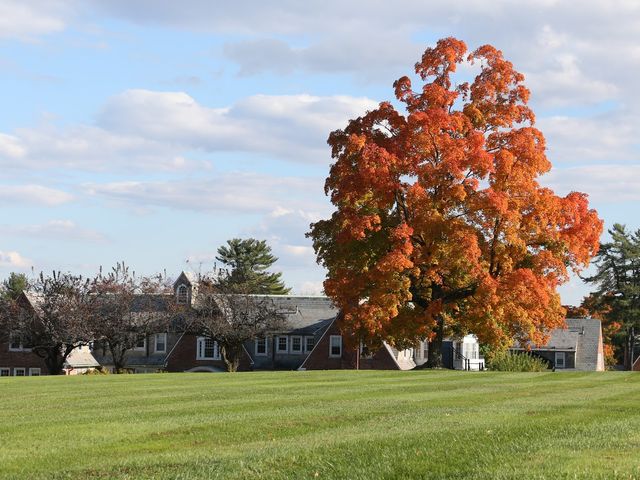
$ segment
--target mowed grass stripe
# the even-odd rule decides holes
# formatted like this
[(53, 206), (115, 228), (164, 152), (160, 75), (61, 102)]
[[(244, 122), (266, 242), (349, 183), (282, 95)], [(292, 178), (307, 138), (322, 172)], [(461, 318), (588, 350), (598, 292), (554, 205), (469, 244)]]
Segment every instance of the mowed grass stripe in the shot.
[(640, 377), (631, 373), (470, 373), (445, 371), (389, 372), (274, 372), (235, 374), (183, 374), (89, 377), (1, 378), (0, 384), (0, 473), (3, 478), (450, 478), (640, 478)]

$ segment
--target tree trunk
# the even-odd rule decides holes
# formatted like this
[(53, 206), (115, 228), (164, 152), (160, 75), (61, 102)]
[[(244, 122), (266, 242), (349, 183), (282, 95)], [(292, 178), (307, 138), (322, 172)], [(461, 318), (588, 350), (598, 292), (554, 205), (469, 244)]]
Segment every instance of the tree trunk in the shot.
[(624, 370), (632, 370), (634, 361), (635, 337), (635, 331), (634, 327), (630, 327), (627, 331), (627, 336), (625, 340), (624, 357)]
[(123, 373), (127, 358), (127, 350), (120, 344), (114, 344), (112, 345), (109, 341), (109, 349), (111, 353), (114, 367), (114, 373), (118, 374)]
[(426, 365), (427, 368), (443, 368), (442, 349), (442, 345), (444, 337), (444, 317), (438, 316), (437, 325), (435, 331), (435, 336), (428, 342), (428, 355)]
[(64, 364), (66, 360), (66, 356), (62, 353), (63, 345), (58, 345), (56, 346), (47, 348), (42, 351), (42, 355), (38, 355), (44, 358), (43, 359), (49, 375), (62, 375), (64, 372)]
[(221, 353), (226, 366), (228, 372), (235, 372), (238, 370), (240, 362), (240, 356), (242, 348), (242, 345), (221, 345)]

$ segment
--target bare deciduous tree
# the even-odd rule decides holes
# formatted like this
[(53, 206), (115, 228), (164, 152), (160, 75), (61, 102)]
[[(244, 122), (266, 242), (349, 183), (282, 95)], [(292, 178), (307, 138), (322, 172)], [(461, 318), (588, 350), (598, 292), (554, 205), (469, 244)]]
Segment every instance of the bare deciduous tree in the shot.
[(220, 276), (215, 274), (201, 279), (198, 295), (192, 305), (190, 331), (213, 339), (218, 343), (222, 357), (229, 372), (235, 372), (239, 368), (244, 343), (255, 338), (262, 338), (276, 331), (284, 329), (286, 323), (283, 315), (279, 313), (271, 296), (238, 294), (230, 292), (220, 280)]
[(50, 375), (63, 374), (64, 365), (70, 354), (76, 349), (88, 343), (92, 337), (92, 333), (86, 320), (89, 312), (89, 281), (81, 277), (67, 273), (53, 272), (52, 276), (45, 276), (42, 272), (31, 288), (30, 292), (24, 293), (16, 298), (6, 297), (0, 301), (0, 329), (6, 336), (19, 336), (23, 344), (30, 347), (35, 354), (43, 358)]
[(166, 290), (161, 276), (137, 278), (129, 272), (129, 268), (123, 263), (119, 263), (106, 276), (101, 273), (91, 282), (90, 312), (88, 321), (94, 334), (95, 341), (111, 354), (115, 373), (122, 373), (126, 367), (128, 354), (140, 341), (154, 333), (166, 331), (173, 314), (172, 302), (167, 300)]

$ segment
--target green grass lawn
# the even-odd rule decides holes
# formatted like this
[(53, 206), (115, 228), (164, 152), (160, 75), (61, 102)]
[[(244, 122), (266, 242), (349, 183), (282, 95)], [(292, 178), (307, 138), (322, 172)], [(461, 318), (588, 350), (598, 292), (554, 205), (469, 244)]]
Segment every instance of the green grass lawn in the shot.
[(631, 373), (472, 373), (443, 371), (389, 372), (283, 372), (220, 374), (164, 374), (112, 376), (0, 378), (0, 477), (37, 479), (78, 478), (169, 478), (173, 479), (246, 478), (435, 478), (528, 478), (640, 478), (640, 375)]

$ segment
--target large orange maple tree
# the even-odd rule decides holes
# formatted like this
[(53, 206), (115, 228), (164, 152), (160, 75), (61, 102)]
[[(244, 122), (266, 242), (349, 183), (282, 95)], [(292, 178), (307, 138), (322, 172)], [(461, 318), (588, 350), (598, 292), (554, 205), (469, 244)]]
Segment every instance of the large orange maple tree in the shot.
[[(334, 162), (324, 188), (336, 208), (330, 219), (313, 223), (310, 231), (318, 261), (328, 269), (325, 290), (341, 310), (341, 329), (352, 342), (360, 341), (373, 345), (384, 340), (401, 347), (423, 338), (429, 339), (429, 366), (440, 366), (442, 340), (447, 336), (472, 332), (484, 343), (503, 348), (515, 341), (545, 343), (548, 330), (564, 325), (564, 312), (556, 288), (568, 279), (568, 269), (580, 270), (597, 251), (603, 223), (588, 205), (586, 194), (573, 192), (563, 198), (538, 183), (538, 177), (551, 169), (543, 134), (534, 127), (534, 114), (527, 104), (529, 94), (522, 77), (494, 46), (484, 45), (467, 55), (465, 42), (448, 37), (425, 51), (414, 70), (423, 82), (418, 91), (406, 75), (393, 83), (400, 110), (387, 101), (329, 136)], [(461, 62), (480, 70), (473, 82), (454, 83), (453, 75)]]

